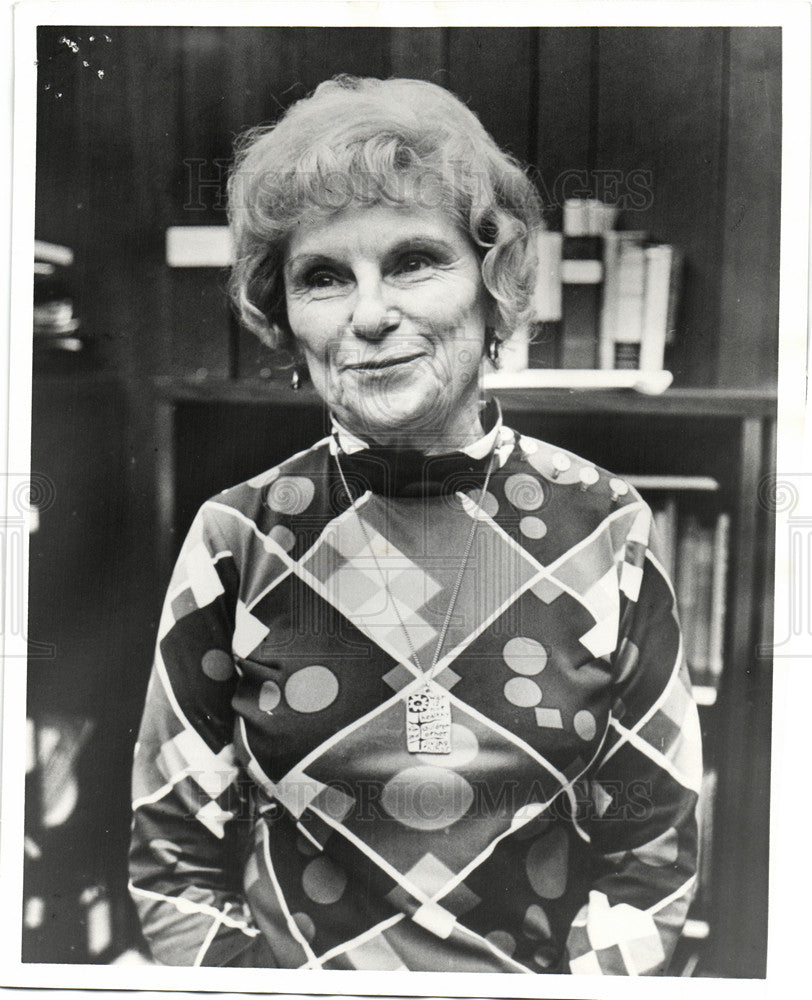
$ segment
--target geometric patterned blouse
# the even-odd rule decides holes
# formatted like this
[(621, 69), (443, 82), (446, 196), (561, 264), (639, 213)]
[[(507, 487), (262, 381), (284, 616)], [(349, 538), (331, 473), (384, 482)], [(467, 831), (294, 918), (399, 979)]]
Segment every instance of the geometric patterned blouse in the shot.
[[(325, 969), (656, 975), (666, 969), (696, 886), (697, 803), (702, 773), (699, 722), (681, 646), (673, 589), (658, 558), (649, 508), (627, 484), (567, 452), (504, 427), (498, 417), (488, 435), (465, 451), (435, 458), (368, 447), (341, 429), (279, 466), (205, 502), (185, 539), (166, 597), (134, 764), (131, 893), (158, 963)], [(405, 699), (425, 683), (403, 628), (427, 668), (471, 532), (472, 518), (478, 523), (447, 635), (431, 681), (450, 698), (452, 748), (447, 755), (407, 751)], [(480, 493), (492, 454), (494, 466), (486, 495)], [(351, 496), (345, 491), (335, 463), (338, 454)]]

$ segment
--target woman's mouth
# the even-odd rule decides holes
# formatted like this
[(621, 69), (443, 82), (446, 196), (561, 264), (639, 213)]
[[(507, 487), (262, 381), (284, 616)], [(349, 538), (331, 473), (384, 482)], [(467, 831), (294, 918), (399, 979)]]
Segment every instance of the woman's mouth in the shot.
[(352, 371), (367, 372), (382, 371), (408, 364), (420, 358), (425, 356), (424, 352), (413, 352), (413, 353), (394, 355), (389, 357), (377, 358), (366, 361), (347, 364), (345, 368)]

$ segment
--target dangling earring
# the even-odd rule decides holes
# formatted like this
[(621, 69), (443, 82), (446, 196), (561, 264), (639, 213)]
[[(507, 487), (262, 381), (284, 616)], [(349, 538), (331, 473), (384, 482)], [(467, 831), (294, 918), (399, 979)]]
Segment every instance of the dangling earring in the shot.
[(302, 378), (299, 366), (298, 364), (294, 364), (291, 376), (291, 389), (295, 392), (301, 388), (302, 382)]
[(486, 330), (487, 355), (490, 361), (495, 368), (499, 368), (499, 352), (502, 341), (491, 327)]

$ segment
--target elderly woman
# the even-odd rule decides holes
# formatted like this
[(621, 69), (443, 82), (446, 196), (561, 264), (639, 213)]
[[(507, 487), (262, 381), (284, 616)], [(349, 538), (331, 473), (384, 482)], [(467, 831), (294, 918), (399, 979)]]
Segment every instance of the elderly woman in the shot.
[(673, 593), (650, 537), (651, 511), (627, 484), (567, 452), (504, 427), (498, 405), (481, 403), (478, 379), (482, 359), (527, 318), (540, 206), (531, 183), (454, 95), (425, 81), (337, 78), (293, 106), (275, 127), (250, 132), (238, 156), (230, 187), (234, 296), (244, 322), (268, 342), (291, 344), (329, 411), (333, 432), (308, 450), (204, 503), (190, 530), (169, 586), (135, 762), (131, 890), (155, 958), (162, 963), (340, 969), (647, 974), (665, 970), (693, 894), (701, 765), (697, 716), (682, 655)]

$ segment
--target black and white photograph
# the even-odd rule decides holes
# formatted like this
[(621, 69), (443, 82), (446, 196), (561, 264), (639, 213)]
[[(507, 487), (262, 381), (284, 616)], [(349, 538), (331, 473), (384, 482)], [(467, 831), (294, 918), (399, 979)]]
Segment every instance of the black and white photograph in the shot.
[[(803, 705), (812, 631), (812, 484), (799, 443), (805, 411), (809, 169), (809, 8), (807, 4), (419, 4), (112, 4), (65, 3), (20, 5), (15, 20), (14, 169), (4, 533), (3, 985), (418, 996), (597, 997), (693, 990), (766, 997), (775, 975), (803, 966)], [(779, 888), (797, 877), (793, 913)]]

